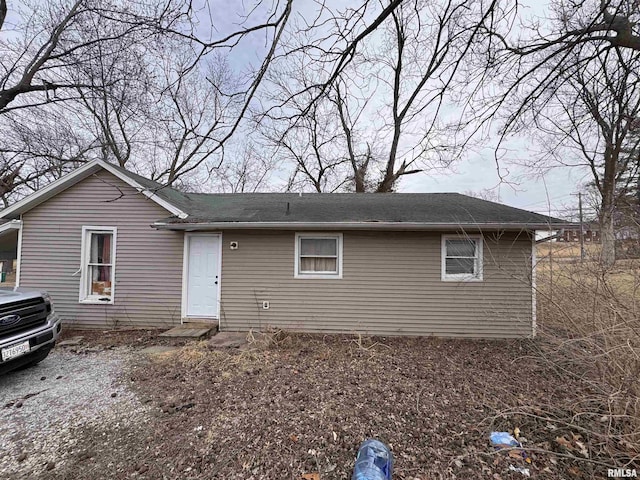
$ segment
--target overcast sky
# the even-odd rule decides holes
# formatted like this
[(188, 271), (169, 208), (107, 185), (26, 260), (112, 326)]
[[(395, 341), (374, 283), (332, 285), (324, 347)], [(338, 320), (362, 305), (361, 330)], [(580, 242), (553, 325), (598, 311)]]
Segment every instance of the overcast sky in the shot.
[[(509, 205), (546, 214), (559, 215), (574, 213), (577, 206), (577, 199), (575, 195), (579, 190), (580, 185), (589, 180), (586, 170), (575, 167), (559, 167), (543, 174), (535, 174), (525, 169), (507, 165), (501, 165), (501, 175), (506, 178), (502, 183), (493, 156), (493, 150), (488, 148), (484, 153), (472, 155), (456, 164), (451, 172), (427, 175), (420, 174), (404, 179), (401, 185), (401, 191), (412, 192), (454, 192), (463, 193), (471, 191), (479, 192), (485, 189), (493, 189), (499, 196), (500, 201)], [(528, 148), (522, 141), (521, 153), (526, 155)]]
[[(542, 174), (512, 165), (501, 165), (501, 170), (499, 175), (494, 156), (494, 149), (488, 146), (482, 152), (469, 155), (455, 166), (453, 171), (434, 175), (421, 175), (405, 179), (402, 184), (402, 191), (413, 192), (451, 191), (462, 193), (470, 191), (481, 191), (485, 189), (492, 189), (499, 194), (500, 201), (509, 205), (546, 214), (564, 215), (577, 213), (577, 194), (583, 184), (590, 180), (590, 173), (587, 168), (573, 167), (558, 167)], [(538, 0), (523, 0), (522, 6), (528, 17), (542, 19), (548, 16), (548, 1)], [(526, 139), (515, 139), (510, 142), (510, 148), (518, 158), (533, 156), (536, 152)], [(509, 183), (501, 182), (501, 176)], [(585, 212), (590, 210), (585, 204)]]
[[(543, 174), (536, 174), (524, 168), (511, 164), (501, 163), (499, 175), (494, 155), (494, 149), (490, 140), (485, 147), (468, 154), (449, 171), (440, 173), (423, 173), (404, 177), (398, 186), (398, 190), (404, 192), (475, 192), (492, 189), (502, 203), (542, 213), (563, 216), (577, 211), (577, 194), (580, 186), (589, 180), (589, 173), (586, 169), (563, 167), (555, 168)], [(234, 51), (235, 58), (230, 58), (231, 62), (240, 67), (246, 62), (253, 63), (259, 60), (265, 45), (259, 38), (253, 37), (239, 50)], [(525, 158), (533, 156), (534, 152), (527, 139), (511, 139), (508, 145), (510, 157)], [(529, 0), (523, 3), (527, 16), (542, 18), (547, 14), (547, 2)], [(308, 16), (312, 18), (318, 4), (312, 0), (299, 0), (294, 4), (296, 9), (293, 18), (297, 16)], [(243, 8), (241, 4), (227, 0), (219, 3), (226, 11)], [(237, 27), (232, 21), (219, 28), (232, 30)], [(346, 3), (334, 0), (330, 4)], [(245, 8), (250, 6), (244, 3)], [(229, 16), (227, 22), (233, 17)]]
[[(500, 162), (500, 173), (496, 164), (494, 147), (491, 138), (484, 147), (477, 148), (468, 154), (449, 171), (438, 173), (429, 172), (404, 177), (398, 186), (400, 191), (409, 192), (475, 192), (492, 189), (501, 202), (514, 206), (548, 214), (565, 216), (577, 212), (577, 199), (575, 195), (583, 184), (589, 180), (590, 173), (586, 168), (572, 167), (557, 167), (542, 173), (536, 173), (508, 162)], [(515, 159), (531, 159), (535, 153), (535, 147), (527, 138), (509, 139), (506, 145), (506, 158)], [(548, 16), (548, 2), (539, 0), (526, 0), (521, 3), (522, 16), (541, 20)], [(297, 3), (302, 12), (308, 12), (307, 8), (313, 9), (316, 3), (310, 0)], [(579, 163), (580, 159), (575, 159), (572, 163)]]
[[(589, 180), (588, 171), (574, 167), (555, 168), (543, 174), (532, 175), (530, 171), (512, 165), (502, 164), (499, 176), (494, 156), (494, 150), (489, 142), (485, 147), (468, 154), (449, 171), (440, 173), (427, 172), (406, 177), (400, 182), (398, 190), (404, 192), (477, 192), (493, 188), (502, 203), (546, 214), (564, 215), (577, 207), (577, 199), (573, 194), (577, 193), (581, 184)], [(203, 32), (208, 31), (213, 22), (215, 29), (214, 36), (219, 37), (237, 29), (242, 20), (242, 13), (253, 8), (256, 1), (240, 2), (236, 0), (211, 0), (212, 7), (204, 7), (198, 12)], [(228, 60), (239, 73), (245, 71), (261, 62), (268, 41), (263, 34), (247, 37), (232, 53)], [(295, 21), (303, 17), (313, 18), (318, 5), (315, 0), (296, 0), (294, 13), (292, 17)], [(517, 158), (526, 158), (533, 154), (526, 139), (509, 141), (509, 149)], [(547, 2), (527, 0), (530, 15), (540, 18), (546, 15)], [(6, 26), (13, 24), (15, 13), (11, 7), (17, 8), (18, 3), (11, 2)], [(260, 22), (261, 11), (254, 9), (249, 24)], [(331, 5), (349, 5), (348, 0), (330, 0)]]

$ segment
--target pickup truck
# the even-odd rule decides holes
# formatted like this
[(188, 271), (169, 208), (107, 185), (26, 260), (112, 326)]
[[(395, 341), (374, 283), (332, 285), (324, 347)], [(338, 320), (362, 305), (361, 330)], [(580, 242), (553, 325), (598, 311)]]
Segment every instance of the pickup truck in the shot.
[(0, 374), (23, 367), (33, 365), (45, 359), (55, 344), (61, 330), (61, 321), (55, 312), (51, 297), (45, 292), (20, 288), (0, 288)]

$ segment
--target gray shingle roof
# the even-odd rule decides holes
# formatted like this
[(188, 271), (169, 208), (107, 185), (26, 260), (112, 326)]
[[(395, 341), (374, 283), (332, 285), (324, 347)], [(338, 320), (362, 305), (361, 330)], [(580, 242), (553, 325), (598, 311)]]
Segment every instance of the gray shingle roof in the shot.
[(185, 220), (173, 216), (157, 222), (171, 225), (201, 223), (217, 224), (222, 223), (338, 223), (405, 223), (447, 225), (538, 225), (560, 225), (572, 226), (569, 222), (505, 205), (455, 193), (390, 193), (386, 194), (372, 193), (357, 194), (351, 193), (327, 194), (310, 193), (302, 194), (281, 193), (229, 194), (184, 193), (146, 178), (120, 167), (115, 167), (166, 201), (190, 215)]
[(229, 222), (316, 223), (333, 223), (376, 222), (468, 225), (473, 224), (562, 224), (567, 222), (524, 210), (455, 193), (440, 193), (334, 194), (205, 194), (191, 193), (186, 195), (192, 203), (184, 208), (190, 215), (186, 219), (170, 218), (164, 221), (168, 223), (225, 223)]

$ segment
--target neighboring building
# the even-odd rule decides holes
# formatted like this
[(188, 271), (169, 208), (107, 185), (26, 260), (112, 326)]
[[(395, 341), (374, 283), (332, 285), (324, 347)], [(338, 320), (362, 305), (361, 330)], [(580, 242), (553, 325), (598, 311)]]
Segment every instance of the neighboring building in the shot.
[(636, 241), (640, 239), (640, 225), (632, 225), (630, 226), (622, 226), (616, 229), (615, 236), (616, 240), (623, 241)]
[[(632, 240), (638, 240), (640, 237), (640, 226), (633, 225), (631, 226), (624, 226), (620, 225), (615, 227), (615, 239), (619, 241)], [(583, 229), (584, 235), (584, 241), (590, 243), (600, 243), (600, 226), (596, 223), (589, 223), (584, 225)], [(580, 242), (580, 229), (577, 228), (564, 230), (558, 240), (560, 242)]]
[[(585, 242), (594, 243), (600, 243), (600, 236), (599, 225), (596, 223), (585, 223), (583, 226), (584, 240)], [(559, 242), (580, 242), (580, 228), (577, 229), (568, 229), (564, 230), (562, 234), (558, 239)]]
[(532, 270), (536, 229), (559, 229), (569, 224), (550, 217), (457, 194), (186, 194), (163, 186), (118, 167), (95, 160), (1, 212), (1, 216), (18, 229), (17, 285), (49, 290), (64, 321), (76, 327), (102, 328), (115, 326), (166, 327), (184, 321), (218, 321), (221, 330), (244, 331), (251, 329), (279, 328), (315, 332), (335, 332), (392, 335), (430, 335), (484, 337), (521, 337), (535, 335), (535, 277)]

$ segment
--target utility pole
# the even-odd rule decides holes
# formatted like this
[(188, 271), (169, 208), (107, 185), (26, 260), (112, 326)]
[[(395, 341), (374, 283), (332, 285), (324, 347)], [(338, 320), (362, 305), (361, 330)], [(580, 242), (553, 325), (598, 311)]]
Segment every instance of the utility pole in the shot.
[(579, 213), (580, 231), (579, 235), (580, 245), (580, 251), (581, 261), (584, 261), (585, 257), (584, 240), (584, 227), (583, 218), (582, 197), (582, 193), (580, 192), (578, 193), (579, 207)]

